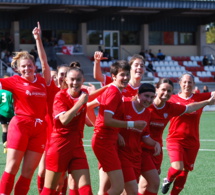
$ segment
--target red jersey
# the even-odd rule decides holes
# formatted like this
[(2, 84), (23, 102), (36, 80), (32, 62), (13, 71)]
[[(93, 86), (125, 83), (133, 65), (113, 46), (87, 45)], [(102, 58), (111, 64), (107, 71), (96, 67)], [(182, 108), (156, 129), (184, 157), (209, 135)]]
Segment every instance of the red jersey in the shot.
[(142, 133), (137, 132), (132, 130), (133, 129), (128, 129), (124, 128), (120, 130), (120, 135), (122, 135), (124, 139), (125, 142), (125, 146), (123, 147), (119, 147), (119, 156), (123, 155), (125, 157), (131, 161), (134, 166), (139, 168), (140, 167), (141, 159), (141, 155), (142, 151), (141, 146), (141, 142), (142, 136), (148, 136), (149, 134), (149, 127), (150, 117), (151, 119), (150, 111), (146, 108), (139, 112), (140, 111), (137, 111), (134, 105), (133, 101), (126, 101), (122, 104), (124, 105), (125, 115), (125, 120), (128, 121), (132, 121), (143, 120), (147, 122), (147, 126), (144, 129)]
[(104, 74), (103, 77), (104, 75), (104, 82), (101, 82), (101, 85), (102, 87), (109, 84), (113, 82), (112, 78), (111, 77)]
[[(172, 117), (181, 115), (186, 111), (186, 107), (185, 105), (181, 105), (169, 102), (166, 102), (164, 106), (160, 108), (156, 107), (153, 103), (149, 108), (149, 109), (151, 113), (150, 130), (150, 137), (156, 141), (160, 143), (161, 146), (163, 146), (162, 139), (163, 132), (166, 126)], [(148, 148), (149, 146), (144, 145)], [(154, 151), (154, 148), (153, 149)]]
[[(52, 137), (54, 136), (58, 136), (68, 134), (74, 133), (75, 134), (80, 134), (81, 138), (83, 138), (83, 132), (85, 123), (86, 111), (86, 104), (82, 105), (73, 118), (67, 125), (63, 125), (60, 121), (59, 116), (64, 113), (71, 109), (76, 103), (79, 99), (80, 95), (78, 98), (74, 98), (69, 94), (68, 89), (62, 89), (64, 90), (60, 90), (55, 96), (54, 100), (53, 109), (54, 127)], [(81, 91), (87, 93), (87, 90), (81, 89)]]
[(121, 91), (114, 85), (112, 85), (106, 89), (97, 99), (100, 104), (99, 108), (99, 112), (97, 117), (96, 119), (94, 132), (96, 133), (94, 134), (99, 134), (103, 136), (112, 137), (115, 139), (117, 139), (118, 131), (119, 133), (119, 128), (111, 127), (109, 126), (105, 126), (104, 121), (104, 112), (109, 112), (113, 114), (113, 118), (116, 119), (120, 120), (124, 120), (123, 111), (123, 107), (122, 96)]
[(2, 88), (3, 89), (7, 90), (13, 93), (15, 115), (31, 116), (29, 117), (44, 119), (45, 115), (46, 115), (47, 95), (47, 88), (45, 80), (38, 73), (36, 76), (35, 74), (35, 79), (32, 83), (22, 77), (17, 75), (7, 78), (0, 79), (0, 81)]
[[(170, 142), (178, 141), (183, 144), (184, 147), (186, 148), (199, 147), (199, 123), (203, 108), (200, 109), (191, 113), (187, 113), (181, 116), (179, 116), (172, 118), (170, 122), (169, 133), (167, 137), (167, 141)], [(189, 98), (185, 99), (181, 97), (178, 95), (172, 95), (170, 101), (178, 104), (185, 105), (195, 102), (198, 102), (209, 99), (211, 97), (211, 93), (200, 93), (198, 94), (192, 94)]]
[[(133, 97), (137, 94), (138, 90), (139, 87), (136, 87), (136, 88), (132, 86), (128, 83), (127, 87), (122, 90), (122, 95), (126, 97)], [(103, 86), (107, 85), (113, 82), (111, 77), (110, 77), (106, 75), (104, 75), (104, 82), (101, 83), (102, 87)]]
[(139, 87), (137, 87), (135, 88), (128, 83), (127, 87), (122, 90), (122, 95), (126, 97), (133, 97), (137, 94), (138, 90)]
[(54, 98), (58, 91), (59, 93), (60, 89), (60, 88), (57, 87), (53, 79), (50, 84), (50, 86), (48, 86), (48, 96), (47, 101), (48, 109), (48, 113), (52, 120), (53, 109), (53, 106)]

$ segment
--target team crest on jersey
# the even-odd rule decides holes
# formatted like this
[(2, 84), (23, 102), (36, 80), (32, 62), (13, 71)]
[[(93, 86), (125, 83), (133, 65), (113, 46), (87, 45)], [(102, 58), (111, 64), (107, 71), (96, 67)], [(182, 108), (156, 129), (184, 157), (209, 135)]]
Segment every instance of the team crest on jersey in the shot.
[(128, 120), (132, 118), (132, 116), (128, 115), (124, 116), (127, 118), (125, 119), (129, 119)]
[(126, 93), (128, 91), (125, 89), (123, 89), (122, 92)]
[(180, 104), (180, 102), (175, 103), (178, 104)]
[(26, 95), (32, 96), (30, 95), (32, 95), (30, 91), (28, 90), (26, 90)]
[(168, 113), (164, 113), (163, 115), (165, 119), (168, 117)]
[(24, 86), (29, 86), (29, 83), (23, 83)]

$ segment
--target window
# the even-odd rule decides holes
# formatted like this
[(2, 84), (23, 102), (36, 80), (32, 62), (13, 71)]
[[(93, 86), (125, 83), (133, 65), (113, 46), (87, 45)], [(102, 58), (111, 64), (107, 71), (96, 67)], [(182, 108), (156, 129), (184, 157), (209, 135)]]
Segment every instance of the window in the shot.
[(152, 45), (162, 45), (162, 32), (158, 31), (151, 31), (153, 32), (149, 32), (149, 44)]
[(57, 33), (57, 37), (58, 39), (61, 38), (65, 41), (65, 44), (77, 44), (78, 40), (77, 39), (77, 32), (65, 30), (57, 30), (56, 35)]
[(123, 31), (124, 32), (121, 32), (120, 36), (122, 46), (123, 45), (138, 45), (139, 43), (139, 32), (135, 31)]
[(88, 44), (97, 45), (102, 45), (103, 39), (103, 32), (101, 31), (93, 30), (89, 30), (87, 34), (88, 38)]
[(31, 44), (35, 43), (34, 39), (32, 35), (32, 30), (21, 30), (20, 33), (20, 43), (23, 44)]
[(194, 45), (195, 43), (195, 34), (191, 32), (166, 32), (156, 31), (153, 31), (149, 32), (149, 44), (152, 45)]
[(179, 45), (194, 45), (195, 44), (194, 33), (184, 32), (179, 32)]

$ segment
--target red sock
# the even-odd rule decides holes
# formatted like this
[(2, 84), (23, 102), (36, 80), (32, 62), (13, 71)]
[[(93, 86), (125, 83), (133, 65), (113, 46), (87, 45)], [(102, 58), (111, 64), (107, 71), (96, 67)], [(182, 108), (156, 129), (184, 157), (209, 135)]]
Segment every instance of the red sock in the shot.
[(51, 189), (44, 187), (43, 188), (42, 193), (39, 195), (55, 195), (56, 190)]
[(153, 193), (148, 191), (147, 189), (144, 193), (144, 195), (157, 195), (157, 193)]
[(3, 194), (11, 194), (11, 192), (13, 188), (14, 183), (15, 175), (13, 175), (4, 171), (4, 172), (1, 179), (0, 188), (0, 193)]
[(173, 182), (176, 177), (182, 172), (182, 170), (178, 170), (171, 167), (170, 167), (168, 171), (168, 175), (167, 178), (169, 182)]
[(185, 182), (186, 184), (187, 175), (188, 177), (188, 172), (186, 171), (182, 171), (176, 178), (174, 182), (173, 189), (172, 187), (171, 195), (177, 195), (183, 190), (184, 186)]
[(64, 180), (63, 188), (61, 190), (60, 195), (66, 195), (68, 183), (68, 178), (67, 176)]
[(39, 195), (41, 193), (44, 186), (44, 177), (37, 176), (37, 184)]
[(79, 193), (78, 189), (70, 189), (69, 191), (69, 195), (79, 195)]
[(82, 187), (78, 189), (80, 195), (93, 195), (92, 190), (90, 185), (84, 185), (86, 186), (82, 186)]
[(103, 195), (109, 195), (107, 192)]
[(14, 195), (21, 195), (19, 194), (25, 195), (27, 194), (30, 188), (31, 179), (24, 177), (21, 175), (16, 183), (14, 191)]

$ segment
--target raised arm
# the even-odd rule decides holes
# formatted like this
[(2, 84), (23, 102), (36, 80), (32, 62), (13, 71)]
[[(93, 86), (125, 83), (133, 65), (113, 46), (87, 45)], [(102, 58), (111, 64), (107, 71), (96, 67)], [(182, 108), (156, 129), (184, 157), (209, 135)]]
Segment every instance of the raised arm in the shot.
[(41, 62), (42, 69), (42, 73), (45, 80), (46, 80), (46, 84), (49, 85), (51, 81), (51, 79), (50, 66), (49, 68), (47, 57), (42, 43), (41, 36), (41, 29), (40, 24), (38, 21), (37, 24), (38, 26), (34, 28), (32, 32), (35, 40), (36, 40), (36, 44), (39, 58)]
[(116, 119), (113, 118), (113, 114), (109, 112), (104, 112), (104, 124), (107, 126), (121, 128), (127, 128), (131, 129), (135, 131), (142, 132), (145, 127), (147, 123), (146, 122), (142, 120), (134, 121), (124, 121)]
[(88, 101), (90, 101), (88, 102), (92, 101), (104, 92), (109, 86), (110, 85), (106, 85), (106, 86), (100, 88), (94, 91), (90, 92)]
[(94, 65), (93, 74), (95, 79), (101, 82), (104, 82), (104, 76), (103, 76), (100, 64), (100, 61), (103, 59), (108, 59), (104, 57), (103, 58), (103, 53), (99, 51), (96, 51), (94, 55)]
[(207, 105), (213, 105), (215, 102), (215, 97), (213, 92), (211, 98), (207, 99), (209, 100), (200, 101), (202, 102), (197, 102), (189, 104), (186, 112), (184, 113), (191, 113)]

